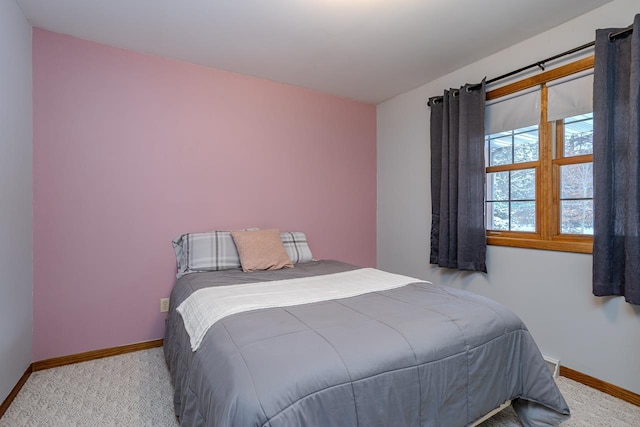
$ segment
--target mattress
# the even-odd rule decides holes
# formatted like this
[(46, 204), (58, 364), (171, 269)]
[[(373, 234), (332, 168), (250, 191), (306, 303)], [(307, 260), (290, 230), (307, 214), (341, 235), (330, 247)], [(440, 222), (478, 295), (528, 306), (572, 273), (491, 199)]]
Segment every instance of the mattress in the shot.
[(181, 315), (175, 309), (198, 290), (214, 287), (285, 280), (335, 274), (358, 268), (338, 261), (325, 260), (299, 264), (293, 269), (247, 273), (237, 270), (189, 274), (179, 279), (173, 289), (164, 342), (165, 357), (171, 374), (176, 414), (183, 426), (457, 426), (467, 426), (510, 399), (524, 426), (543, 426), (556, 425), (569, 418), (569, 410), (527, 328), (517, 316), (501, 304), (473, 293), (419, 281), (389, 290), (370, 292), (351, 297), (298, 305), (260, 309), (233, 314), (216, 321), (207, 331), (194, 352)]

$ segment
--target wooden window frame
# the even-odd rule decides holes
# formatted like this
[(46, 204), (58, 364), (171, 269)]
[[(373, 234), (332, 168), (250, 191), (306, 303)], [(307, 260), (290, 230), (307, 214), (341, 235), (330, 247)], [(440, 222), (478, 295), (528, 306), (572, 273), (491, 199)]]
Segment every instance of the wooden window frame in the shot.
[[(595, 57), (591, 56), (487, 92), (486, 100), (495, 99), (536, 86), (541, 87), (541, 106), (539, 126), (539, 156), (537, 161), (486, 167), (486, 173), (535, 168), (536, 174), (536, 232), (496, 231), (487, 229), (487, 244), (492, 245), (582, 253), (592, 253), (593, 243), (593, 235), (560, 234), (560, 166), (571, 164), (593, 162), (593, 154), (568, 157), (564, 157), (563, 142), (564, 134), (558, 135), (564, 130), (562, 121), (557, 121), (555, 130), (551, 122), (547, 122), (548, 98), (547, 83), (554, 80), (593, 68)], [(556, 159), (553, 158), (553, 132), (556, 132)]]

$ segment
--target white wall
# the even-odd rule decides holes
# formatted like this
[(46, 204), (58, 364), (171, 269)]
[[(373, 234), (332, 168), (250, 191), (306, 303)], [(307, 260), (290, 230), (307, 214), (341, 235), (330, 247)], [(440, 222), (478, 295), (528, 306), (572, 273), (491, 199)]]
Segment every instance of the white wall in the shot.
[(4, 400), (32, 361), (32, 44), (31, 27), (24, 17), (15, 0), (0, 0), (0, 7), (0, 403)]
[(620, 298), (597, 298), (591, 295), (591, 255), (490, 246), (488, 250), (488, 274), (462, 273), (429, 266), (429, 237), (431, 217), (430, 191), (429, 110), (425, 105), (428, 97), (442, 94), (443, 89), (481, 80), (485, 76), (490, 78), (594, 40), (596, 28), (624, 27), (632, 23), (634, 15), (640, 12), (638, 0), (617, 0), (542, 34), (378, 105), (377, 125), (378, 129), (378, 266), (383, 269), (410, 275), (482, 294), (504, 303), (521, 316), (535, 337), (543, 353), (556, 357), (566, 366), (640, 394), (640, 307), (627, 304)]

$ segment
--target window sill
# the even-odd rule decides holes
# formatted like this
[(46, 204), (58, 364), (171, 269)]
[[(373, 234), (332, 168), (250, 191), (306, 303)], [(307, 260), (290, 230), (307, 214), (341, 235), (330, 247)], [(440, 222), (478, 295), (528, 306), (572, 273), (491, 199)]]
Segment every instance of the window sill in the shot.
[(593, 250), (593, 243), (591, 238), (575, 238), (567, 237), (557, 238), (553, 240), (544, 240), (533, 237), (510, 237), (495, 235), (487, 235), (487, 245), (515, 247), (533, 249), (538, 249), (556, 251), (591, 254)]

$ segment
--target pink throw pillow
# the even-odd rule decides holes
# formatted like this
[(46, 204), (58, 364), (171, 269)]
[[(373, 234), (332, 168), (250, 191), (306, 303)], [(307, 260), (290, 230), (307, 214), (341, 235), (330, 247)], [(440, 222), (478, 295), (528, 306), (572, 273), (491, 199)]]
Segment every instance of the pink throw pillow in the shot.
[(266, 230), (248, 231), (232, 231), (231, 233), (237, 249), (243, 271), (250, 272), (260, 270), (273, 270), (294, 267), (285, 249), (281, 239), (279, 230), (275, 229), (264, 229)]

